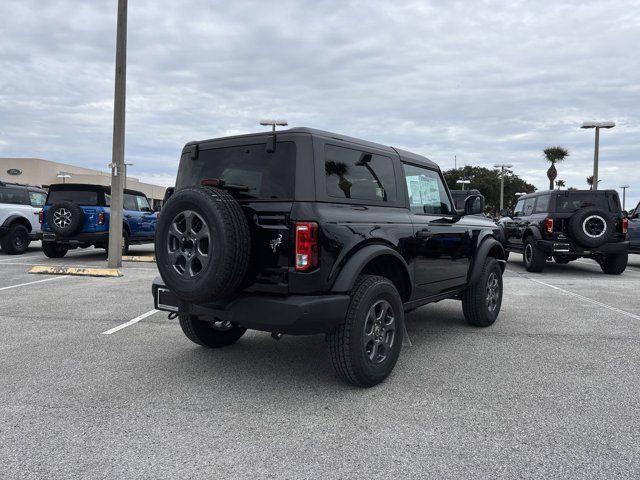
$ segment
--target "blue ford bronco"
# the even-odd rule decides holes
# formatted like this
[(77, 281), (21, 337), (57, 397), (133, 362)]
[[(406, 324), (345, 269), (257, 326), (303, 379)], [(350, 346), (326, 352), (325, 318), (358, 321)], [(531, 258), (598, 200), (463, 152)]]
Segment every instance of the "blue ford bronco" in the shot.
[[(91, 246), (108, 249), (108, 242), (110, 211), (110, 187), (97, 185), (75, 184), (55, 184), (50, 186), (48, 195), (41, 215), (42, 229), (42, 249), (48, 258), (59, 258), (64, 256), (69, 249), (84, 248)], [(129, 245), (153, 242), (158, 218), (158, 213), (153, 211), (144, 193), (131, 190), (124, 190), (124, 219), (122, 245), (123, 253), (127, 253)]]

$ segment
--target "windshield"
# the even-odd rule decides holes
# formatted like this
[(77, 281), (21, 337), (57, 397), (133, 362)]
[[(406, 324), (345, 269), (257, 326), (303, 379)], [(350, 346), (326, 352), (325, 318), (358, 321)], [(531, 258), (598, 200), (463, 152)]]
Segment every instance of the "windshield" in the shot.
[(64, 190), (53, 190), (55, 191), (50, 191), (46, 201), (47, 205), (52, 205), (56, 203), (66, 201), (85, 206), (94, 206), (98, 205), (98, 191)]
[(46, 193), (42, 192), (30, 191), (29, 193), (31, 206), (41, 208), (45, 203), (46, 197)]
[(191, 160), (188, 153), (182, 156), (176, 184), (177, 189), (201, 184), (202, 180), (209, 179), (221, 179), (227, 184), (239, 185), (249, 187), (246, 191), (233, 190), (232, 193), (240, 198), (246, 198), (264, 200), (292, 200), (294, 195), (295, 167), (295, 144), (291, 142), (278, 142), (275, 152), (266, 152), (266, 143), (200, 150), (197, 160)]

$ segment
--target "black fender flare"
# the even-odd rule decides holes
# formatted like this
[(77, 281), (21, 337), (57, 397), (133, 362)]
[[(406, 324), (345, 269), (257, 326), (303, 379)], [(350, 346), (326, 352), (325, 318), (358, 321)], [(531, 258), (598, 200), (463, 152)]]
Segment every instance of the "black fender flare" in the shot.
[(485, 259), (492, 250), (496, 249), (502, 257), (497, 259), (503, 272), (506, 268), (505, 251), (503, 245), (493, 237), (486, 237), (480, 244), (476, 252), (477, 252), (473, 260), (471, 270), (470, 268), (468, 285), (474, 285), (480, 278)]
[(341, 269), (332, 287), (331, 292), (350, 292), (355, 283), (357, 278), (368, 263), (377, 257), (384, 255), (390, 255), (398, 259), (403, 266), (407, 277), (410, 283), (409, 285), (412, 290), (413, 284), (413, 276), (404, 258), (395, 250), (388, 246), (379, 244), (374, 244), (363, 247), (350, 257)]
[(539, 240), (542, 239), (542, 236), (539, 229), (534, 226), (530, 226), (525, 229), (525, 230), (522, 237), (523, 243), (525, 238), (531, 235), (533, 236), (535, 240)]
[(31, 232), (32, 228), (31, 224), (28, 219), (21, 215), (12, 215), (8, 217), (7, 217), (4, 222), (2, 226), (4, 227), (8, 227), (16, 221), (23, 225), (27, 228), (29, 233)]

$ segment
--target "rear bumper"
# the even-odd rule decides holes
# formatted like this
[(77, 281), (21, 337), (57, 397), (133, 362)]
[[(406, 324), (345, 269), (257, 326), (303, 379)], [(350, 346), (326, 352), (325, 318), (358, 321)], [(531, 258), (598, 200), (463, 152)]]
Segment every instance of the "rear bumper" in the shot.
[(103, 232), (81, 233), (71, 236), (73, 237), (64, 237), (51, 232), (42, 232), (41, 237), (43, 241), (49, 241), (67, 245), (94, 244), (106, 244), (108, 241), (108, 231)]
[(571, 242), (554, 241), (544, 240), (537, 240), (536, 245), (538, 248), (549, 255), (557, 254), (583, 256), (586, 256), (594, 254), (612, 254), (628, 252), (629, 250), (629, 241), (609, 243), (591, 249), (582, 247)]
[(203, 304), (190, 303), (178, 298), (167, 289), (160, 277), (156, 277), (152, 286), (155, 309), (184, 314), (196, 315), (204, 319), (230, 321), (247, 328), (270, 332), (299, 335), (326, 333), (332, 330), (344, 320), (350, 300), (350, 296), (337, 294), (318, 296), (309, 296), (299, 295), (279, 296), (259, 294), (240, 294), (234, 298)]

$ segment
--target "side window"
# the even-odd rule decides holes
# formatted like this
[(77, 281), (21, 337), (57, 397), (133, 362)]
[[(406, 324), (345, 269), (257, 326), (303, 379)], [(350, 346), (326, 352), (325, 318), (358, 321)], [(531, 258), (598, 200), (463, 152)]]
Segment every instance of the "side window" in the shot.
[(383, 202), (396, 200), (396, 182), (392, 158), (384, 156), (332, 145), (326, 145), (325, 150), (325, 173), (326, 191), (328, 196), (338, 198), (345, 198)]
[(127, 210), (134, 211), (138, 210), (137, 205), (136, 198), (134, 195), (128, 194), (125, 193), (123, 202), (124, 204), (124, 210)]
[(111, 204), (111, 195), (106, 193), (104, 193), (105, 202), (105, 206), (109, 207)]
[(524, 202), (524, 211), (523, 216), (528, 216), (532, 214), (534, 210), (535, 200), (536, 202), (536, 197), (530, 197), (532, 198), (527, 198)]
[(26, 189), (15, 188), (11, 187), (0, 187), (0, 202), (4, 203), (13, 204), (23, 204), (28, 205), (29, 203)]
[(408, 164), (403, 164), (409, 200), (410, 209), (413, 213), (422, 214), (448, 215), (453, 213), (452, 206), (441, 178), (438, 172), (421, 167)]
[(535, 213), (544, 213), (548, 211), (550, 195), (539, 195), (541, 196), (537, 197), (537, 202), (535, 208)]
[(149, 203), (146, 197), (144, 196), (138, 196), (140, 195), (136, 196), (137, 208), (139, 211), (148, 212), (152, 211), (152, 210), (149, 205)]
[(31, 191), (30, 193), (29, 191), (30, 202), (31, 206), (38, 208), (42, 208), (44, 206), (46, 198), (46, 194), (42, 192), (37, 192)]

